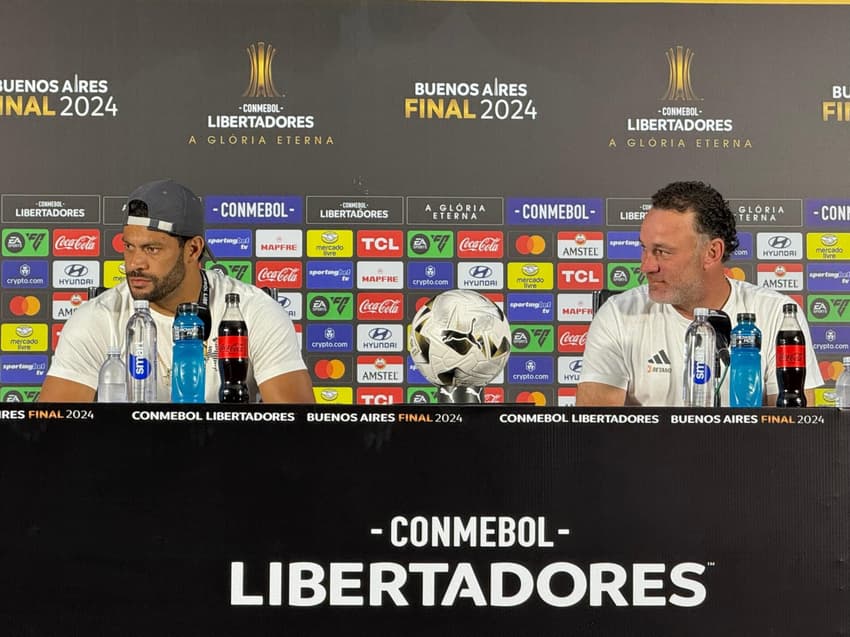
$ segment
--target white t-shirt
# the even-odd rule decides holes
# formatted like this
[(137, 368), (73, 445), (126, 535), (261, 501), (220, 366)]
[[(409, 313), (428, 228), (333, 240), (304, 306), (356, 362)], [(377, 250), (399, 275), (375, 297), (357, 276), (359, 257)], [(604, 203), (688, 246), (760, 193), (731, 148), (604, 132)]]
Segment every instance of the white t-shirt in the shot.
[[(290, 318), (280, 305), (260, 289), (210, 269), (206, 274), (209, 281), (209, 307), (212, 319), (211, 334), (206, 343), (212, 347), (216, 344), (218, 326), (225, 309), (225, 294), (234, 292), (240, 295), (240, 308), (248, 329), (249, 369), (247, 382), (252, 402), (257, 401), (258, 385), (278, 375), (307, 368), (301, 357), (299, 342)], [(126, 363), (125, 328), (133, 309), (133, 300), (125, 282), (80, 306), (63, 327), (48, 375), (79, 382), (96, 389), (100, 367), (106, 358), (108, 345), (119, 345)], [(171, 394), (172, 332), (173, 316), (163, 315), (150, 308), (157, 328), (157, 400), (169, 403)], [(215, 359), (207, 356), (205, 402), (217, 403), (220, 380)]]
[[(580, 382), (599, 382), (626, 390), (626, 405), (679, 406), (683, 404), (682, 389), (684, 336), (690, 322), (669, 304), (662, 304), (651, 301), (648, 295), (648, 286), (644, 285), (612, 297), (601, 306), (589, 329), (584, 355)], [(790, 301), (789, 297), (775, 291), (731, 279), (731, 293), (722, 310), (729, 315), (734, 328), (738, 313), (750, 312), (756, 314), (756, 324), (762, 333), (762, 367), (765, 395), (776, 395), (778, 391), (775, 369), (775, 340), (783, 317), (782, 306)], [(805, 334), (807, 346), (807, 370), (805, 387), (809, 389), (820, 386), (823, 382), (812, 345), (810, 331), (803, 312), (798, 312), (798, 319)], [(728, 375), (721, 388), (721, 405), (729, 406)]]

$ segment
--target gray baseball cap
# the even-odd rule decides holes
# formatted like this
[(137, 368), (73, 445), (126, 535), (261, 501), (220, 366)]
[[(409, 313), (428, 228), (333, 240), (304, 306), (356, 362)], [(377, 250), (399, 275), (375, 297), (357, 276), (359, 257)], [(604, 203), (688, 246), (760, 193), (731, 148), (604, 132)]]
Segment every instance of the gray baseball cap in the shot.
[[(125, 225), (135, 225), (162, 231), (175, 236), (188, 237), (200, 236), (205, 239), (205, 226), (204, 207), (199, 197), (186, 187), (169, 179), (149, 182), (138, 187), (129, 196), (123, 209), (126, 213)], [(213, 256), (205, 242), (205, 254), (214, 261)]]

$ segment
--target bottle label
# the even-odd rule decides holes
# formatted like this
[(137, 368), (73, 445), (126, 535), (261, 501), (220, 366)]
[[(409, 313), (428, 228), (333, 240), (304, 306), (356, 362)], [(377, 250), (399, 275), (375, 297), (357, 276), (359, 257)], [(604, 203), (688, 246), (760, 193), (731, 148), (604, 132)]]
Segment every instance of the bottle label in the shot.
[(218, 359), (248, 359), (248, 340), (247, 336), (218, 336)]
[(711, 377), (711, 369), (709, 365), (701, 361), (694, 361), (693, 366), (692, 380), (695, 384), (700, 385), (707, 384)]
[(778, 345), (776, 348), (776, 364), (777, 368), (804, 368), (806, 365), (806, 354), (804, 345), (793, 344), (791, 345)]
[(147, 379), (150, 375), (151, 369), (151, 365), (149, 360), (143, 357), (134, 355), (131, 354), (129, 358), (129, 371), (132, 378), (138, 380), (142, 380)]

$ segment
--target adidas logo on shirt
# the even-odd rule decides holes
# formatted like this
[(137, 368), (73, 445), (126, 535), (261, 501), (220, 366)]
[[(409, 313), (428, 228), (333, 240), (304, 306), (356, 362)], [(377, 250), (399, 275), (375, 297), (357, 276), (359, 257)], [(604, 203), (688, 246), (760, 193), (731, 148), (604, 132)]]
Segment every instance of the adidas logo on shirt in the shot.
[(671, 362), (665, 350), (663, 348), (649, 358), (647, 364), (647, 373), (656, 373), (671, 374)]

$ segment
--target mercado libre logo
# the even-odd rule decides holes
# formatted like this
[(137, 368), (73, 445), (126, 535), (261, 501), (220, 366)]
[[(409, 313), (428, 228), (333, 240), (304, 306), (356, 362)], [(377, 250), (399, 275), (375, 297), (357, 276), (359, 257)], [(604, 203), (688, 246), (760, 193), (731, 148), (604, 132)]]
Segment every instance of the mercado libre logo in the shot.
[[(752, 149), (753, 141), (736, 126), (735, 122), (728, 114), (711, 112), (704, 108), (705, 98), (698, 95), (694, 87), (694, 77), (699, 74), (705, 76), (715, 69), (706, 69), (699, 66), (697, 52), (683, 45), (674, 45), (664, 51), (664, 72), (665, 88), (653, 112), (627, 113), (624, 118), (624, 126), (622, 132), (608, 137), (608, 149), (674, 151), (684, 149), (733, 152)], [(654, 67), (663, 68), (657, 62), (652, 61)]]
[[(275, 71), (280, 69), (281, 62), (272, 43), (258, 40), (245, 48), (249, 62), (244, 87), (240, 94), (241, 99), (234, 103), (231, 112), (207, 113), (203, 128), (193, 131), (185, 137), (188, 145), (216, 147), (241, 146), (276, 146), (299, 147), (329, 146), (335, 144), (334, 136), (319, 129), (317, 116), (301, 110), (301, 96), (292, 97), (279, 89), (280, 83), (275, 81)], [(238, 60), (234, 55), (234, 70)]]

